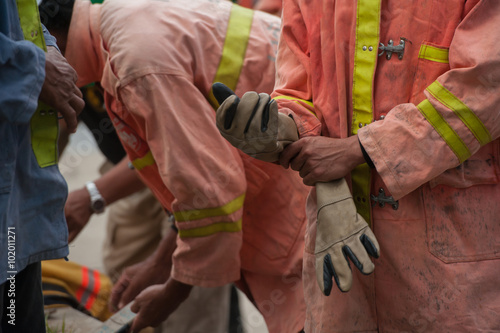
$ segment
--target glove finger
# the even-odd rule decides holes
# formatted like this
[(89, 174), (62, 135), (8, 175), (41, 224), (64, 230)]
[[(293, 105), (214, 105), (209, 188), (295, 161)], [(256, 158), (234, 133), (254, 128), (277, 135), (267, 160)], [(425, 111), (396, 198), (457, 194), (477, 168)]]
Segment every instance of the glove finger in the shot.
[(375, 245), (370, 238), (366, 234), (362, 234), (364, 235), (361, 235), (360, 240), (365, 248), (368, 254), (373, 257), (375, 258), (379, 258), (379, 251)]
[(374, 257), (377, 258), (380, 256), (380, 247), (379, 245), (376, 237), (372, 230), (368, 227), (367, 228), (363, 230), (363, 234), (365, 234), (371, 242), (375, 250), (375, 254)]
[(369, 255), (361, 241), (359, 236), (355, 235), (346, 242), (346, 247), (350, 248), (345, 253), (353, 263), (359, 270), (361, 272), (366, 275), (372, 273), (375, 267)]
[(323, 286), (322, 291), (325, 296), (329, 296), (331, 292), (333, 285), (332, 277), (333, 278), (334, 278), (337, 285), (338, 285), (338, 276), (337, 276), (333, 266), (330, 254), (328, 254), (324, 257), (323, 262), (323, 273), (322, 278)]
[[(271, 122), (272, 114), (274, 110), (270, 108), (274, 105), (270, 103), (271, 99), (269, 95), (264, 93), (257, 94), (256, 92), (248, 92), (243, 95), (240, 105), (245, 105), (246, 110), (245, 115), (246, 113), (247, 120), (244, 133), (246, 133), (248, 137), (252, 138), (263, 137), (262, 133), (266, 131), (262, 130), (263, 117), (266, 122), (268, 128), (273, 128)], [(265, 114), (264, 110), (268, 108), (269, 115), (267, 120)], [(277, 108), (276, 111), (277, 114)]]
[(273, 101), (271, 98), (264, 108), (262, 115), (261, 124), (261, 132), (263, 132), (267, 131), (269, 120), (270, 112), (270, 108)]
[(335, 281), (338, 287), (342, 292), (346, 292), (350, 290), (352, 285), (352, 272), (347, 258), (340, 247), (333, 251), (329, 250), (332, 256), (333, 269), (337, 277)]
[(224, 127), (226, 130), (230, 128), (234, 119), (240, 99), (236, 96), (234, 100), (231, 105), (227, 108), (226, 112), (226, 116), (224, 120)]
[(236, 94), (228, 87), (222, 83), (218, 82), (217, 82), (212, 85), (212, 89), (214, 97), (215, 97), (219, 104), (220, 105), (229, 97)]
[(346, 260), (349, 260), (346, 258), (349, 258), (357, 268), (361, 271), (363, 271), (363, 265), (358, 259), (349, 246), (346, 245), (342, 247), (342, 251), (344, 255)]
[(255, 104), (248, 120), (244, 130), (244, 133), (247, 133), (249, 129), (253, 119), (255, 116), (258, 110), (262, 107), (261, 104), (261, 96), (258, 96), (257, 103)]
[(224, 128), (224, 130), (228, 130), (232, 127), (235, 116), (240, 99), (235, 95), (231, 95), (221, 104), (216, 113), (216, 119), (217, 125), (219, 129)]

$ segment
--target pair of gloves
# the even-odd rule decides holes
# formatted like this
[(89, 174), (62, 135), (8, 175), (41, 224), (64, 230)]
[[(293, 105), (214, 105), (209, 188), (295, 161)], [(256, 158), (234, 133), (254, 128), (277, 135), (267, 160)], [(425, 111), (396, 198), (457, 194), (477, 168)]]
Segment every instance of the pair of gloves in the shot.
[[(315, 247), (315, 265), (317, 281), (322, 292), (326, 297), (330, 294), (334, 281), (340, 290), (344, 292), (349, 291), (352, 285), (352, 274), (348, 258), (364, 274), (370, 274), (374, 269), (374, 265), (369, 256), (379, 258), (379, 245), (372, 231), (362, 217), (358, 214), (346, 181), (342, 178), (328, 183), (316, 183), (316, 188), (318, 213), (317, 214), (317, 227)], [(240, 99), (227, 87), (221, 83), (214, 83), (212, 92), (220, 104), (216, 116), (216, 123), (221, 135), (234, 146), (252, 157), (268, 162), (276, 162), (286, 145), (298, 140), (297, 128), (294, 120), (290, 117), (278, 112), (277, 105), (268, 94), (252, 92), (247, 92)]]

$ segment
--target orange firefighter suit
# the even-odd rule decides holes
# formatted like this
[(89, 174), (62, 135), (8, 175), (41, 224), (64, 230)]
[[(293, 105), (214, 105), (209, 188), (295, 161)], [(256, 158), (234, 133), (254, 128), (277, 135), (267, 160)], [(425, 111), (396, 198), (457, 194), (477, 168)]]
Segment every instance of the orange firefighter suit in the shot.
[(314, 190), (308, 201), (309, 224), (307, 229), (304, 263), (304, 287), (307, 309), (305, 332), (479, 332), (500, 330), (500, 110), (500, 1), (463, 1), (412, 0), (388, 1), (361, 0), (323, 1), (290, 0), (284, 2), (282, 27), (277, 64), (277, 81), (273, 97), (277, 100), (280, 112), (293, 115), (301, 137), (319, 135), (341, 138), (356, 134), (376, 169), (370, 169), (365, 163), (351, 172), (353, 196), (360, 214), (370, 219), (381, 249), (381, 256), (375, 263), (375, 272), (370, 276), (362, 276), (354, 268), (355, 280), (351, 291), (343, 294), (336, 290), (328, 297), (323, 296), (317, 285), (314, 267), (316, 202)]
[(215, 125), (215, 112), (208, 100), (214, 101), (210, 88), (214, 81), (226, 82), (240, 93), (250, 89), (271, 92), (274, 84), (275, 63), (280, 23), (279, 18), (233, 5), (227, 1), (142, 1), (106, 0), (102, 6), (76, 0), (66, 48), (66, 56), (79, 75), (79, 86), (99, 80), (105, 91), (105, 102), (119, 136), (135, 168), (165, 208), (173, 212), (178, 230), (177, 247), (173, 259), (172, 277), (184, 283), (206, 287), (219, 286), (234, 281), (254, 302), (264, 316), (270, 332), (299, 332), (305, 320), (305, 307), (300, 280), (306, 216), (304, 211), (307, 190), (295, 173), (286, 171), (278, 166), (254, 160), (230, 146), (220, 135)]

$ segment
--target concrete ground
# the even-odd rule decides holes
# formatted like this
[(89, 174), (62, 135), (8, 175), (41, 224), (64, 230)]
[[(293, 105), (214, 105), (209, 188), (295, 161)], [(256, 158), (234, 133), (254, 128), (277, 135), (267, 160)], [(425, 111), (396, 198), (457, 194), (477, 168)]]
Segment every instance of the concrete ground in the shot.
[[(81, 123), (77, 131), (70, 139), (70, 143), (61, 157), (59, 165), (61, 171), (67, 182), (70, 191), (83, 187), (85, 182), (93, 180), (99, 177), (98, 169), (101, 166), (105, 159), (98, 149), (90, 131)], [(84, 229), (70, 246), (70, 252), (69, 259), (78, 263), (104, 272), (101, 253), (105, 230), (106, 212), (99, 215), (94, 215)], [(264, 333), (268, 332), (262, 317), (256, 309), (240, 291), (239, 296), (243, 327), (245, 333)]]

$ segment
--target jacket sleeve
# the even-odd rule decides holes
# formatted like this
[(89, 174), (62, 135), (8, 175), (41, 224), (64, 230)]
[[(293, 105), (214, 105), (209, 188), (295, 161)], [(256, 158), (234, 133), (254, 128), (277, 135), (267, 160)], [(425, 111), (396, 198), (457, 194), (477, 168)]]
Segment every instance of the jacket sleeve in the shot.
[(179, 233), (177, 239), (177, 248), (173, 256), (173, 265), (171, 276), (177, 280), (188, 284), (208, 287), (219, 286), (240, 279), (240, 260), (239, 253), (242, 243), (242, 214), (246, 188), (245, 176), (242, 162), (237, 153), (221, 136), (215, 126), (215, 113), (206, 99), (194, 85), (191, 80), (180, 75), (150, 74), (136, 80), (119, 91), (121, 98), (133, 119), (144, 132), (139, 134), (146, 139), (164, 184), (175, 198), (172, 204), (172, 209)]
[(42, 24), (42, 27), (46, 46), (52, 46), (56, 48), (60, 51), (57, 45), (57, 42), (55, 37), (50, 34), (46, 27)]
[(277, 58), (277, 70), (275, 87), (272, 97), (277, 101), (278, 105), (279, 111), (286, 114), (291, 114), (296, 123), (300, 137), (315, 135), (319, 135), (321, 131), (321, 126), (313, 100), (310, 68), (309, 45), (307, 30), (300, 8), (296, 0), (291, 0), (283, 3), (282, 30), (279, 43)]
[(34, 44), (28, 41), (15, 41), (0, 32), (0, 120), (13, 123), (28, 123), (36, 109), (38, 104), (38, 99), (45, 77), (45, 55), (43, 51)]
[(482, 147), (500, 136), (500, 46), (498, 42), (500, 31), (497, 26), (500, 19), (500, 1), (480, 1), (467, 15), (456, 29), (449, 51), (450, 70), (440, 76), (426, 88), (425, 95), (426, 99), (417, 105), (411, 104), (399, 105), (389, 112), (384, 121), (376, 122), (358, 131), (360, 140), (392, 194), (397, 199), (405, 195), (449, 169), (456, 167), (467, 159)]

